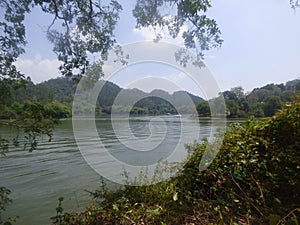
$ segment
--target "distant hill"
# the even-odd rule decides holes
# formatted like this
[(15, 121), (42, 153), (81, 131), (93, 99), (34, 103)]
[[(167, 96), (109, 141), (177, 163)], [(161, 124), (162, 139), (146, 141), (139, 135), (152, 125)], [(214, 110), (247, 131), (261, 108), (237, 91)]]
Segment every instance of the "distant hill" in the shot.
[[(158, 89), (154, 90), (150, 93), (147, 93), (138, 89), (124, 89), (113, 83), (108, 81), (100, 81), (104, 83), (97, 101), (98, 105), (98, 111), (104, 113), (111, 113), (111, 108), (114, 103), (121, 113), (127, 111), (134, 101), (134, 108), (132, 112), (134, 114), (144, 113), (157, 114), (172, 113), (170, 114), (185, 113), (192, 113), (191, 104), (196, 105), (204, 100), (201, 98), (185, 91), (178, 91), (171, 94), (163, 90)], [(76, 90), (77, 84), (70, 79), (63, 77), (49, 80), (35, 86), (42, 86), (47, 89), (51, 90), (52, 101), (53, 100), (63, 103), (70, 104), (72, 103), (74, 94)], [(113, 103), (118, 95), (118, 102)]]
[[(123, 89), (118, 86), (117, 85), (107, 81), (101, 91), (98, 98), (98, 102), (100, 107), (104, 108), (106, 113), (110, 110), (113, 104), (117, 107), (121, 108), (127, 106), (132, 106), (133, 102), (135, 108), (139, 108), (140, 111), (136, 110), (136, 111), (141, 113), (160, 114), (170, 113), (173, 114), (182, 113), (180, 114), (189, 113), (194, 113), (191, 109), (192, 105), (196, 105), (205, 100), (197, 96), (191, 94), (185, 91), (181, 91), (175, 92), (171, 94), (163, 90), (157, 89), (149, 93), (147, 93), (136, 88), (132, 89)], [(119, 94), (117, 101), (114, 102), (117, 96)]]
[(41, 86), (46, 87), (46, 88), (52, 90), (53, 100), (56, 101), (63, 103), (72, 103), (75, 91), (76, 91), (77, 83), (72, 80), (72, 79), (64, 77), (58, 77), (60, 78), (51, 79), (49, 80), (36, 85), (37, 87)]
[[(221, 105), (222, 101), (217, 98), (209, 100), (209, 103), (200, 97), (185, 91), (177, 91), (171, 94), (163, 90), (157, 89), (147, 93), (138, 89), (124, 89), (111, 82), (105, 81), (101, 81), (104, 85), (97, 100), (96, 110), (97, 114), (110, 114), (112, 110), (112, 105), (114, 111), (119, 113), (144, 114), (178, 114), (193, 113), (193, 108), (195, 105), (200, 116), (210, 116), (210, 106), (213, 104), (222, 111), (226, 108), (227, 117), (232, 118), (244, 118), (251, 115), (258, 117), (271, 116), (283, 106), (284, 102), (290, 101), (296, 93), (300, 91), (300, 79), (296, 79), (282, 84), (269, 84), (262, 87), (253, 89), (250, 93), (245, 94), (242, 87), (236, 87), (221, 93), (225, 100), (225, 106)], [(34, 84), (29, 80), (24, 87), (11, 91), (11, 97), (6, 99), (4, 103), (8, 108), (15, 102), (23, 104), (26, 101), (33, 101), (45, 104), (53, 102), (61, 103), (71, 109), (74, 95), (78, 84), (69, 78), (62, 77), (53, 79), (38, 84)], [(90, 107), (86, 105), (82, 105), (80, 110), (85, 110)], [(118, 95), (118, 101), (115, 100)], [(131, 106), (134, 102), (134, 107)]]
[[(282, 108), (285, 103), (291, 101), (294, 96), (300, 91), (300, 79), (294, 79), (296, 80), (289, 81), (284, 84), (269, 84), (262, 87), (253, 89), (249, 94), (245, 94), (242, 87), (237, 87), (230, 89), (232, 90), (221, 92), (225, 100), (225, 105), (227, 117), (232, 118), (244, 118), (249, 116), (262, 117), (266, 117), (273, 116), (276, 112)], [(196, 109), (203, 114), (208, 115), (209, 113), (207, 104), (202, 104)], [(212, 103), (218, 99), (212, 99), (211, 102)]]

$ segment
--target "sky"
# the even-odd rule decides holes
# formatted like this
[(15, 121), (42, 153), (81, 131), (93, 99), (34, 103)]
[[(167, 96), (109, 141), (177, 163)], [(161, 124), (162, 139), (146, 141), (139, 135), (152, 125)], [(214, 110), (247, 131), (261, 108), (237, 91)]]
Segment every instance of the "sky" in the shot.
[[(222, 91), (241, 85), (247, 93), (254, 88), (263, 86), (269, 83), (284, 83), (290, 80), (300, 78), (300, 8), (296, 11), (290, 8), (289, 0), (266, 0), (262, 1), (256, 0), (212, 0), (212, 6), (207, 15), (216, 20), (222, 33), (223, 44), (220, 48), (211, 50), (206, 53), (204, 62)], [(25, 49), (26, 53), (20, 56), (16, 64), (21, 71), (30, 76), (33, 82), (38, 83), (59, 76), (58, 66), (60, 65), (52, 51), (52, 45), (46, 38), (45, 30), (51, 22), (52, 17), (44, 14), (36, 9), (25, 18), (27, 44)], [(122, 87), (134, 83), (129, 79), (134, 79), (138, 76), (148, 78), (152, 76), (175, 80), (180, 84), (182, 89), (198, 94), (192, 83), (188, 81), (183, 72), (174, 68), (168, 68), (164, 65), (141, 68), (141, 64), (130, 70), (135, 72), (135, 78), (129, 78), (127, 69), (117, 72), (123, 74), (120, 79), (113, 80)], [(135, 29), (135, 21), (131, 14), (134, 4), (134, 0), (121, 0), (123, 11), (115, 33), (119, 44), (124, 45), (138, 41), (152, 40), (154, 36), (152, 32), (146, 29), (139, 30)], [(160, 87), (160, 82), (153, 80), (152, 85), (149, 79), (141, 85), (140, 81), (138, 87), (146, 91)], [(182, 46), (182, 40), (167, 37), (163, 40)], [(169, 92), (176, 90), (171, 88)]]

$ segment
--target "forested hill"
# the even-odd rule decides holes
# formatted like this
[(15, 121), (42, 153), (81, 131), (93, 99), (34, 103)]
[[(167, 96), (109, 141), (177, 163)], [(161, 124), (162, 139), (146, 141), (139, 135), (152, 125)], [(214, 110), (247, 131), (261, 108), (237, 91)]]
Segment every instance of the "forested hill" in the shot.
[[(97, 110), (98, 114), (107, 114), (111, 113), (111, 108), (119, 92), (123, 99), (122, 104), (117, 106), (120, 113), (124, 113), (130, 110), (131, 114), (164, 114), (169, 113), (173, 114), (182, 113), (188, 113), (192, 112), (191, 105), (196, 105), (204, 101), (203, 99), (184, 91), (178, 91), (171, 94), (162, 90), (153, 90), (150, 94), (137, 89), (123, 89), (111, 82), (101, 81), (105, 83), (99, 95), (97, 103)], [(63, 77), (51, 79), (42, 83), (34, 85), (32, 82), (28, 81), (25, 86), (16, 90), (12, 90), (11, 98), (6, 102), (6, 106), (10, 106), (15, 102), (23, 104), (26, 101), (31, 101), (39, 102), (44, 104), (52, 102), (56, 102), (67, 106), (71, 108), (75, 91), (78, 84), (71, 79)], [(132, 102), (136, 102), (133, 108), (130, 107)], [(192, 101), (187, 101), (188, 95)], [(136, 98), (141, 98), (138, 102)]]
[[(122, 98), (122, 104), (116, 106), (117, 112), (122, 113), (130, 112), (132, 114), (164, 114), (169, 113), (173, 114), (182, 113), (191, 113), (192, 103), (196, 105), (200, 116), (210, 116), (210, 108), (208, 102), (199, 97), (184, 91), (178, 91), (171, 94), (162, 90), (153, 90), (150, 94), (138, 89), (123, 89), (117, 85), (111, 82), (106, 82), (99, 95), (97, 103), (97, 114), (107, 114), (111, 113), (111, 107), (114, 103), (115, 98), (119, 93)], [(300, 90), (300, 80), (296, 79), (283, 84), (269, 84), (260, 88), (256, 88), (248, 94), (244, 93), (243, 87), (236, 87), (222, 93), (225, 100), (226, 106), (219, 104), (219, 97), (209, 100), (209, 104), (215, 104), (219, 107), (226, 108), (227, 117), (232, 118), (243, 118), (251, 115), (258, 117), (271, 116), (282, 107), (284, 103), (291, 100), (296, 92)], [(51, 79), (42, 83), (34, 85), (31, 81), (26, 81), (24, 86), (11, 90), (11, 94), (10, 98), (6, 98), (5, 102), (1, 102), (0, 117), (5, 119), (7, 112), (11, 107), (18, 108), (27, 101), (34, 102), (38, 102), (42, 104), (49, 104), (54, 107), (56, 111), (62, 110), (61, 115), (70, 117), (73, 98), (77, 85), (78, 84), (71, 79), (63, 77), (61, 78)], [(130, 107), (132, 102), (136, 102), (133, 108)], [(86, 110), (84, 104), (80, 110)]]
[[(180, 111), (180, 113), (191, 113), (191, 105), (196, 105), (204, 100), (199, 97), (183, 91), (178, 91), (171, 94), (162, 90), (154, 90), (150, 93), (147, 93), (138, 89), (123, 89), (111, 82), (100, 81), (104, 83), (98, 98), (98, 114), (104, 113), (107, 114), (111, 113), (111, 107), (114, 103), (116, 97), (120, 94), (122, 101), (117, 107), (120, 113), (124, 113), (131, 110), (131, 114), (163, 114), (167, 113), (176, 114)], [(56, 79), (52, 79), (41, 84), (53, 91), (53, 100), (67, 104), (72, 104), (74, 93), (76, 89), (76, 83), (70, 79), (64, 78), (58, 78)], [(134, 101), (135, 103), (133, 109), (130, 107)], [(186, 101), (189, 96), (192, 101)], [(176, 107), (179, 110), (175, 110)]]
[[(288, 102), (292, 100), (296, 93), (300, 91), (300, 79), (296, 79), (283, 84), (269, 84), (260, 88), (255, 88), (249, 93), (245, 94), (242, 87), (237, 87), (230, 89), (232, 90), (222, 92), (226, 104), (225, 108), (226, 108), (227, 117), (232, 118), (244, 118), (252, 115), (256, 117), (266, 117), (273, 116), (275, 112), (282, 108), (286, 102)], [(198, 104), (197, 109), (200, 115), (209, 116), (210, 113), (207, 101), (202, 103)], [(210, 100), (210, 104), (215, 104), (218, 102), (218, 98)], [(220, 105), (219, 105), (219, 107), (225, 107)]]

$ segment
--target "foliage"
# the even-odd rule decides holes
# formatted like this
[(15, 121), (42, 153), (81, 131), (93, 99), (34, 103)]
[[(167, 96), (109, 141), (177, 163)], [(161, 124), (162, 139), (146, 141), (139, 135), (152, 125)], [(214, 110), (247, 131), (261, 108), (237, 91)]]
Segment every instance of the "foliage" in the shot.
[[(123, 186), (111, 191), (103, 184), (101, 190), (92, 193), (94, 197), (100, 201), (81, 213), (68, 212), (63, 215), (63, 224), (271, 224), (298, 224), (300, 215), (299, 176), (300, 164), (300, 95), (292, 102), (286, 104), (284, 108), (276, 113), (274, 117), (261, 120), (251, 118), (244, 124), (232, 124), (224, 134), (224, 140), (220, 150), (213, 163), (204, 171), (199, 171), (199, 163), (205, 150), (214, 146), (205, 139), (202, 143), (187, 145), (189, 156), (181, 171), (174, 177), (169, 180), (154, 184), (150, 181), (148, 186)], [(162, 162), (163, 167), (159, 167), (156, 177), (163, 173), (172, 171), (175, 165), (170, 165), (166, 162)], [(140, 179), (147, 179), (147, 174), (142, 173)]]
[(0, 225), (12, 225), (12, 224), (14, 221), (15, 223), (17, 218), (13, 218), (11, 217), (7, 219), (5, 220), (7, 221), (3, 221), (1, 213), (5, 211), (7, 207), (12, 201), (9, 197), (9, 196), (11, 192), (10, 190), (4, 187), (0, 187)]
[[(268, 116), (273, 116), (275, 112), (279, 110), (286, 101), (291, 101), (296, 92), (300, 90), (300, 80), (294, 80), (283, 84), (269, 84), (261, 88), (256, 88), (251, 92), (246, 95), (241, 87), (236, 87), (222, 93), (225, 99), (226, 107), (220, 103), (219, 98), (212, 99), (205, 103), (202, 98), (193, 95), (187, 92), (179, 91), (175, 92), (171, 95), (161, 90), (155, 90), (150, 93), (146, 93), (137, 89), (123, 89), (111, 82), (106, 81), (98, 97), (96, 111), (97, 115), (107, 114), (111, 114), (111, 107), (114, 103), (116, 97), (121, 93), (122, 105), (115, 106), (118, 111), (122, 113), (129, 113), (131, 109), (129, 107), (132, 102), (136, 102), (132, 109), (132, 114), (136, 115), (153, 114), (153, 115), (170, 113), (171, 114), (177, 114), (176, 107), (181, 114), (192, 113), (187, 98), (188, 96), (196, 106), (199, 115), (205, 117), (210, 116), (210, 107), (216, 107), (218, 112), (226, 109), (227, 117), (232, 118), (245, 118), (249, 116), (261, 117)], [(10, 98), (3, 102), (5, 106), (0, 107), (1, 111), (5, 114), (9, 107), (15, 102), (23, 103), (27, 100), (40, 102), (45, 104), (53, 102), (59, 102), (70, 108), (72, 103), (74, 94), (76, 89), (76, 82), (69, 78), (61, 77), (60, 78), (52, 79), (36, 85), (29, 81), (24, 81), (21, 87), (11, 91)], [(142, 98), (137, 103), (136, 100)]]
[[(130, 112), (134, 115), (140, 115), (151, 114), (153, 115), (170, 113), (171, 114), (177, 114), (175, 106), (180, 110), (180, 113), (190, 113), (191, 111), (188, 104), (187, 97), (190, 97), (191, 101), (196, 104), (204, 100), (199, 97), (183, 91), (174, 92), (172, 95), (161, 90), (156, 90), (150, 93), (146, 93), (137, 89), (123, 89), (111, 82), (107, 81), (100, 81), (103, 85), (101, 92), (99, 94), (97, 102), (97, 115), (107, 114), (111, 114), (111, 108), (118, 94), (121, 94), (121, 101), (122, 105), (115, 106), (115, 112), (126, 113)], [(9, 113), (8, 112), (16, 102), (22, 104), (26, 101), (33, 101), (45, 104), (56, 104), (60, 104), (60, 111), (68, 115), (60, 115), (59, 118), (63, 118), (68, 117), (70, 109), (76, 89), (76, 82), (69, 78), (61, 77), (60, 78), (52, 79), (39, 84), (34, 84), (30, 81), (25, 81), (23, 87), (11, 91), (11, 97), (5, 101), (5, 105), (0, 106), (0, 118), (9, 118)], [(85, 100), (81, 106), (77, 105), (77, 109), (81, 111), (92, 108), (92, 106), (87, 106)], [(132, 102), (136, 102), (132, 109), (130, 105)], [(142, 97), (144, 97), (137, 102), (135, 101)]]
[[(94, 1), (90, 0), (84, 1), (77, 0), (67, 1), (61, 1), (53, 0), (49, 1), (39, 0), (14, 0), (10, 1), (4, 0), (0, 2), (0, 7), (4, 13), (4, 17), (0, 24), (1, 33), (0, 38), (0, 45), (1, 52), (0, 57), (1, 79), (23, 79), (24, 75), (18, 72), (14, 64), (18, 56), (24, 52), (26, 28), (23, 23), (26, 15), (31, 13), (34, 8), (38, 8), (43, 12), (52, 15), (53, 19), (47, 30), (47, 37), (53, 44), (53, 50), (62, 64), (59, 68), (63, 75), (79, 78), (93, 66), (97, 64), (98, 70), (96, 81), (103, 73), (102, 69), (103, 63), (107, 58), (107, 54), (110, 49), (116, 45), (116, 39), (114, 35), (114, 30), (117, 24), (122, 7), (119, 2), (115, 0), (103, 1)], [(221, 46), (222, 41), (220, 38), (220, 32), (215, 20), (211, 19), (206, 16), (207, 11), (212, 5), (207, 1), (186, 1), (178, 0), (174, 1), (166, 0), (155, 1), (151, 0), (137, 0), (135, 7), (133, 11), (133, 15), (136, 19), (138, 28), (146, 27), (163, 29), (167, 28), (170, 34), (174, 38), (178, 37), (181, 27), (188, 27), (182, 34), (187, 48), (195, 48), (199, 50), (198, 56), (203, 56), (203, 52), (213, 47)], [(92, 54), (100, 55), (100, 61), (90, 64), (89, 59)], [(169, 16), (165, 16), (164, 7), (170, 7), (173, 9), (168, 11)], [(118, 49), (116, 53), (117, 58), (122, 57), (122, 50)], [(172, 11), (177, 12), (172, 15)]]
[(52, 217), (51, 219), (53, 224), (58, 225), (63, 225), (62, 221), (63, 219), (63, 212), (64, 210), (62, 206), (62, 203), (64, 199), (63, 197), (59, 197), (58, 200), (58, 206), (56, 208), (56, 216)]
[[(235, 87), (228, 91), (225, 91), (221, 93), (225, 99), (226, 107), (221, 105), (220, 106), (219, 97), (217, 97), (208, 101), (209, 104), (214, 107), (219, 107), (220, 109), (225, 108), (227, 117), (230, 118), (246, 118), (250, 116), (261, 117), (269, 117), (274, 115), (284, 104), (284, 102), (291, 101), (296, 94), (296, 93), (300, 91), (300, 80), (296, 79), (288, 82), (284, 85), (285, 84), (269, 84), (265, 86), (260, 88), (256, 88), (246, 95), (242, 87)], [(197, 106), (199, 116), (207, 116), (209, 113), (206, 103), (199, 103)]]
[(211, 113), (210, 108), (208, 102), (200, 102), (199, 105), (198, 103), (196, 108), (198, 113), (200, 117), (207, 117), (211, 116)]
[[(14, 129), (18, 132), (13, 140), (9, 140), (6, 138), (0, 135), (1, 144), (3, 148), (1, 150), (1, 154), (5, 154), (8, 149), (9, 143), (19, 147), (21, 141), (24, 145), (25, 150), (28, 146), (30, 151), (36, 149), (39, 137), (46, 135), (49, 137), (50, 142), (52, 137), (52, 132), (54, 125), (58, 123), (58, 119), (62, 117), (70, 116), (70, 110), (59, 103), (55, 102), (48, 104), (44, 105), (40, 103), (34, 102), (25, 101), (24, 104), (16, 103), (12, 104), (11, 108), (6, 111), (6, 114), (1, 114), (2, 118), (7, 118), (10, 120), (0, 120), (0, 125), (9, 127)], [(20, 138), (20, 134), (24, 135), (24, 138)]]
[[(0, 7), (4, 10), (4, 21), (0, 23), (1, 28), (4, 32), (1, 35), (0, 41), (1, 45), (1, 65), (5, 65), (2, 69), (7, 73), (0, 73), (12, 78), (13, 74), (18, 74), (13, 64), (17, 57), (24, 52), (24, 45), (26, 44), (25, 35), (26, 28), (23, 24), (25, 15), (30, 13), (33, 8), (38, 7), (45, 13), (53, 15), (53, 21), (49, 26), (47, 32), (47, 36), (54, 46), (53, 50), (57, 55), (59, 60), (64, 63), (59, 67), (63, 75), (68, 76), (76, 75), (76, 69), (80, 71), (78, 75), (84, 74), (89, 64), (88, 57), (88, 53), (99, 53), (104, 60), (106, 52), (115, 44), (115, 40), (113, 32), (119, 17), (119, 13), (122, 8), (118, 2), (113, 0), (107, 3), (95, 1), (54, 1), (20, 0), (6, 1), (1, 1)], [(55, 26), (59, 26), (59, 29), (55, 29)]]
[[(216, 159), (210, 167), (205, 171), (199, 172), (197, 166), (207, 145), (202, 144), (190, 147), (194, 152), (190, 157), (181, 178), (185, 181), (182, 186), (182, 190), (189, 193), (191, 199), (200, 199), (215, 202), (223, 207), (222, 212), (225, 223), (231, 223), (230, 218), (234, 218), (237, 214), (242, 216), (245, 221), (249, 224), (255, 223), (265, 223), (269, 214), (283, 215), (300, 206), (298, 188), (300, 184), (299, 175), (299, 142), (300, 126), (299, 122), (300, 108), (300, 102), (299, 99), (294, 102), (287, 105), (284, 109), (280, 111), (273, 117), (262, 121), (258, 121), (251, 119), (243, 126), (236, 124), (232, 125), (225, 134), (223, 144)], [(228, 216), (225, 221), (224, 213)]]
[(8, 151), (10, 144), (18, 147), (21, 143), (25, 149), (32, 151), (37, 148), (38, 139), (45, 135), (49, 138), (50, 142), (52, 138), (52, 132), (55, 125), (58, 124), (60, 118), (65, 118), (71, 116), (71, 112), (70, 108), (58, 102), (51, 102), (44, 104), (37, 102), (32, 102), (27, 100), (23, 102), (25, 103), (13, 102), (10, 107), (0, 105), (0, 126), (7, 127), (16, 131), (15, 137), (9, 140), (4, 134), (0, 134), (0, 156), (5, 155)]
[(8, 197), (11, 192), (9, 191), (11, 190), (9, 190), (4, 187), (0, 187), (0, 225), (2, 220), (1, 217), (1, 212), (5, 210), (7, 205), (10, 203), (11, 203), (11, 199)]
[(173, 38), (177, 37), (180, 33), (182, 27), (189, 27), (183, 31), (182, 36), (186, 48), (197, 49), (197, 55), (199, 58), (203, 57), (203, 52), (213, 47), (221, 46), (222, 40), (220, 37), (220, 31), (214, 19), (210, 19), (205, 15), (207, 11), (211, 6), (211, 2), (206, 0), (202, 1), (196, 1), (190, 0), (186, 1), (180, 0), (161, 0), (157, 1), (149, 0), (138, 0), (132, 14), (137, 18), (137, 28), (146, 27), (152, 28), (156, 33), (156, 39), (158, 40), (162, 38), (162, 30), (166, 30)]
[(48, 103), (44, 105), (45, 112), (47, 112), (46, 118), (70, 118), (71, 116), (71, 111), (70, 107), (67, 106), (59, 102), (54, 101), (49, 103)]
[(291, 7), (294, 9), (297, 9), (295, 8), (299, 7), (299, 0), (290, 0)]

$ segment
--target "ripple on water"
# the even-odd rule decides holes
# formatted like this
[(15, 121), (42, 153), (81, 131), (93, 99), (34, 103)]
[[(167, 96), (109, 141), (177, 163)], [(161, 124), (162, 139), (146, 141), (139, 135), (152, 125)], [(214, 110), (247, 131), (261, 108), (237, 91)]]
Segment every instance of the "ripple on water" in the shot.
[[(0, 186), (5, 186), (12, 190), (13, 205), (12, 203), (3, 217), (20, 215), (20, 218), (16, 224), (24, 225), (41, 224), (50, 224), (49, 218), (55, 214), (55, 208), (57, 204), (57, 199), (60, 195), (65, 197), (63, 207), (67, 210), (82, 210), (87, 206), (90, 199), (89, 195), (84, 189), (92, 191), (100, 187), (100, 175), (98, 174), (86, 164), (74, 140), (74, 136), (72, 128), (72, 121), (66, 119), (54, 130), (53, 142), (48, 142), (47, 138), (42, 139), (39, 144), (38, 149), (30, 153), (21, 149), (11, 148), (6, 157), (1, 158), (0, 171)], [(109, 151), (111, 151), (118, 156), (124, 154), (125, 150), (124, 145), (120, 144), (113, 130), (109, 119), (105, 118), (96, 121), (98, 131), (98, 135), (91, 134), (86, 130), (82, 131), (82, 135), (80, 140), (85, 147), (98, 144), (99, 138)], [(142, 138), (146, 141), (150, 133), (149, 122), (153, 117), (140, 117), (129, 120), (132, 130), (136, 137)], [(164, 118), (169, 128), (167, 137), (164, 143), (167, 146), (171, 146), (178, 142), (181, 130), (179, 118)], [(200, 127), (200, 137), (209, 136), (211, 129), (211, 124), (206, 121)], [(106, 150), (99, 148), (95, 152), (91, 152), (91, 156), (98, 157), (105, 156)], [(127, 160), (140, 160), (132, 150), (130, 153), (126, 153)], [(154, 140), (159, 140), (163, 132), (159, 130), (153, 134)], [(107, 160), (105, 163), (110, 170), (111, 161)], [(187, 130), (186, 136), (192, 134), (194, 130)], [(126, 122), (126, 118), (120, 118), (119, 123)], [(163, 155), (166, 148), (162, 146), (160, 150)], [(149, 160), (156, 160), (149, 153)], [(158, 125), (154, 120), (153, 125)], [(120, 174), (124, 171), (116, 171)], [(183, 148), (182, 153), (186, 152)]]

